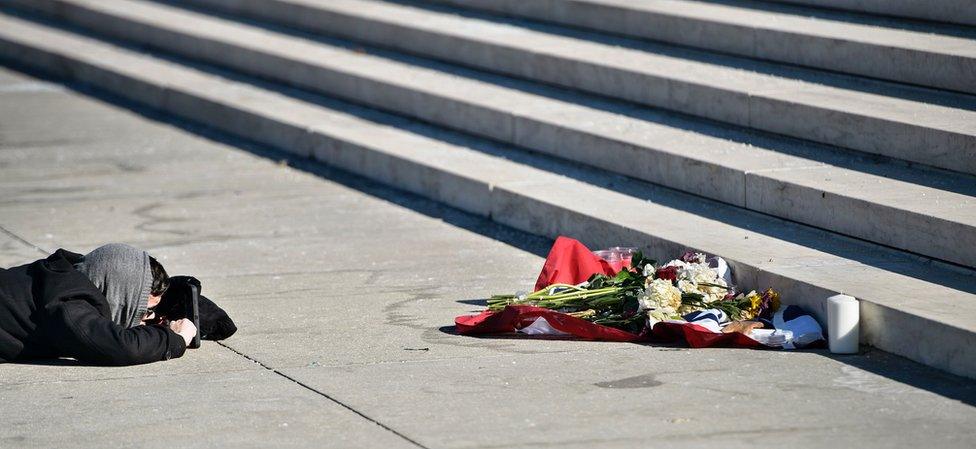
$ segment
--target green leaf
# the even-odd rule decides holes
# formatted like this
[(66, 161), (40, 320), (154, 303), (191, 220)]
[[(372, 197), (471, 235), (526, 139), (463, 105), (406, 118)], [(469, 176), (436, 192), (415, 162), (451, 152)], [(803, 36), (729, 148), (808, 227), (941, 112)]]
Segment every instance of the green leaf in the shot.
[(628, 270), (622, 270), (613, 278), (613, 282), (619, 285), (624, 283), (632, 278), (633, 274)]

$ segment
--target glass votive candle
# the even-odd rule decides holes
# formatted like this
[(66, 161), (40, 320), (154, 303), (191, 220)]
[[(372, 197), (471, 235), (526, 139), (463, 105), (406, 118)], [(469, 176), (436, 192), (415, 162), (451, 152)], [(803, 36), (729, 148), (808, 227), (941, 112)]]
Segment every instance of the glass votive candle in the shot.
[(631, 267), (632, 258), (633, 254), (637, 252), (637, 247), (623, 247), (617, 246), (609, 249), (609, 251), (616, 253), (621, 262), (621, 267)]
[(597, 251), (593, 251), (593, 254), (600, 258), (604, 260), (609, 264), (612, 269), (618, 272), (623, 268), (623, 263), (619, 253), (611, 250), (601, 250)]

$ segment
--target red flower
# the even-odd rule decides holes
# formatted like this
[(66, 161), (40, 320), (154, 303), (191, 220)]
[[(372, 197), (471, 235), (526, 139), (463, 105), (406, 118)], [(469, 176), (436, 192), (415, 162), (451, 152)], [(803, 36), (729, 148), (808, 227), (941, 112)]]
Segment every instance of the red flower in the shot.
[(677, 266), (670, 266), (657, 269), (655, 275), (655, 279), (661, 279), (673, 281), (677, 279)]

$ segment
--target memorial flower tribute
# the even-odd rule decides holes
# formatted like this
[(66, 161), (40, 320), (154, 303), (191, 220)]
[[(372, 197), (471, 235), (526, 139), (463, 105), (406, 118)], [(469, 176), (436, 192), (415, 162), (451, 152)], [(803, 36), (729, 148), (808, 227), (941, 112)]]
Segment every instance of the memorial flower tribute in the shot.
[(528, 305), (555, 310), (599, 324), (639, 332), (641, 328), (661, 321), (681, 319), (681, 315), (708, 309), (719, 309), (735, 320), (750, 319), (761, 316), (768, 317), (779, 308), (779, 295), (770, 288), (761, 295), (752, 290), (747, 294), (735, 294), (735, 287), (721, 277), (716, 269), (710, 266), (704, 253), (688, 253), (659, 267), (655, 261), (645, 258), (641, 252), (635, 252), (629, 265), (614, 275), (594, 274), (586, 281), (577, 285), (555, 284), (531, 293), (514, 295), (495, 295), (488, 299), (488, 310), (497, 312), (510, 305)]
[[(683, 337), (693, 346), (725, 345), (754, 347), (787, 345), (795, 337), (785, 329), (774, 329), (774, 314), (781, 312), (778, 322), (785, 323), (781, 310), (781, 295), (773, 289), (738, 291), (731, 269), (723, 259), (689, 251), (677, 258), (662, 264), (629, 247), (593, 252), (575, 240), (560, 237), (551, 251), (533, 292), (494, 295), (487, 299), (487, 309), (479, 315), (458, 317), (455, 321), (460, 334), (480, 334), (516, 331), (529, 334), (572, 335), (586, 339), (620, 341), (646, 341)], [(786, 316), (792, 320), (802, 316), (804, 343), (822, 339), (818, 326), (814, 329), (808, 325), (815, 321), (793, 305)]]

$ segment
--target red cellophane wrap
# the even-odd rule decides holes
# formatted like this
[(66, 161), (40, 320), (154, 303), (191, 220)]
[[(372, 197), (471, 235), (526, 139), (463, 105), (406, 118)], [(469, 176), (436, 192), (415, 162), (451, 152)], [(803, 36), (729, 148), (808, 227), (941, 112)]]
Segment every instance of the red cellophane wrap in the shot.
[(583, 244), (576, 240), (568, 237), (560, 236), (555, 241), (549, 253), (535, 286), (536, 291), (551, 285), (561, 283), (574, 285), (585, 281), (595, 274), (599, 273), (612, 276), (617, 272), (611, 267), (609, 263), (597, 256)]
[(455, 322), (458, 333), (468, 335), (511, 333), (533, 323), (539, 317), (545, 318), (553, 329), (570, 334), (581, 339), (607, 341), (630, 342), (643, 340), (644, 336), (634, 334), (615, 328), (599, 325), (570, 315), (539, 307), (523, 305), (506, 306), (502, 311), (496, 312), (485, 311), (478, 315), (456, 317)]
[[(765, 347), (742, 333), (716, 333), (702, 326), (684, 322), (658, 322), (650, 333), (635, 334), (619, 329), (600, 325), (556, 311), (527, 305), (508, 306), (499, 312), (485, 311), (477, 315), (464, 315), (455, 318), (456, 330), (463, 335), (477, 335), (511, 333), (530, 325), (539, 318), (544, 318), (552, 329), (586, 340), (625, 342), (685, 340), (693, 348), (717, 346), (724, 347)], [(617, 273), (612, 267), (577, 240), (560, 236), (551, 249), (536, 284), (535, 290), (557, 283), (578, 284), (585, 281), (596, 272), (612, 276)]]
[(693, 323), (683, 322), (659, 322), (654, 325), (652, 333), (654, 340), (665, 341), (674, 341), (684, 339), (691, 348), (717, 347), (762, 348), (766, 346), (740, 332), (716, 333), (702, 326)]

